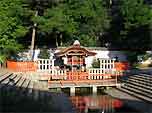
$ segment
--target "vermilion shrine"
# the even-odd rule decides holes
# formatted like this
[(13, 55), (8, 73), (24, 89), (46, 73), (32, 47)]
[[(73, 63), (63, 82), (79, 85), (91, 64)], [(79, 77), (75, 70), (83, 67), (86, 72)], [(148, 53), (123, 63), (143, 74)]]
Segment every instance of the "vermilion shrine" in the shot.
[(91, 52), (80, 46), (80, 43), (76, 40), (72, 46), (62, 50), (54, 55), (57, 55), (55, 56), (61, 57), (63, 58), (65, 62), (63, 63), (66, 65), (67, 65), (71, 66), (71, 70), (72, 72), (75, 71), (81, 71), (85, 69), (86, 68), (85, 65), (86, 65), (85, 62), (85, 58), (88, 56), (93, 56), (97, 53)]
[(96, 55), (96, 53), (88, 50), (80, 45), (79, 41), (75, 41), (73, 45), (59, 51), (54, 54), (55, 58), (58, 58), (63, 60), (62, 68), (59, 66), (55, 66), (54, 63), (56, 59), (40, 59), (36, 61), (32, 62), (23, 62), (7, 61), (8, 70), (9, 69), (19, 72), (34, 72), (41, 73), (40, 79), (41, 78), (45, 80), (48, 80), (48, 88), (70, 88), (73, 93), (75, 91), (75, 87), (93, 87), (93, 91), (96, 92), (98, 86), (118, 86), (117, 77), (124, 75), (124, 71), (128, 70), (128, 63), (124, 62), (115, 62), (115, 59), (99, 59), (100, 61), (100, 67), (98, 68), (86, 68), (86, 62), (85, 58)]

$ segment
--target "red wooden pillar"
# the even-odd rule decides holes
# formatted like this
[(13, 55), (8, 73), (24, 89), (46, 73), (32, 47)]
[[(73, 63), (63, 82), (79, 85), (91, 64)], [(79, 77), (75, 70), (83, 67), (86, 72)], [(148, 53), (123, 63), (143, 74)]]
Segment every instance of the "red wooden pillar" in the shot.
[(73, 55), (72, 58), (72, 63), (71, 61), (72, 69), (72, 74), (73, 72)]

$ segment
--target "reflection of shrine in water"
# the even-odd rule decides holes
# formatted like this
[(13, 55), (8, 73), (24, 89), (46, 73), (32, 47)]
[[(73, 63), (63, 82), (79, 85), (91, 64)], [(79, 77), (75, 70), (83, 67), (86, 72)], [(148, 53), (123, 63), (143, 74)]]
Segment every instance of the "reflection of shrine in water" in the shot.
[(88, 113), (92, 111), (96, 112), (94, 111), (96, 110), (101, 113), (114, 113), (115, 111), (115, 109), (120, 108), (124, 105), (123, 104), (122, 101), (121, 101), (117, 99), (115, 99), (107, 95), (97, 95), (93, 96), (74, 96), (70, 97), (70, 98), (72, 102), (74, 107), (77, 109), (78, 113)]

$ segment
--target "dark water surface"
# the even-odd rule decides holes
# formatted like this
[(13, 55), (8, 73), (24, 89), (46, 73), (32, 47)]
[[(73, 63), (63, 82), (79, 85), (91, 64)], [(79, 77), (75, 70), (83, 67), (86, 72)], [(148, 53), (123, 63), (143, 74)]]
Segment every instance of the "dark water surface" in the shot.
[(75, 96), (70, 96), (69, 92), (66, 90), (68, 89), (62, 90), (65, 94), (69, 95), (69, 98), (73, 105), (73, 106), (75, 109), (77, 113), (140, 113), (140, 112), (134, 109), (127, 106), (123, 101), (124, 100), (117, 99), (110, 96), (104, 93), (103, 89), (98, 90), (98, 93), (96, 94), (92, 94), (91, 89), (85, 88), (79, 88), (75, 90), (77, 91), (76, 92)]
[[(0, 90), (0, 113), (2, 112), (9, 113), (9, 112), (14, 113), (25, 113), (29, 112), (36, 113), (42, 112), (49, 113), (140, 113), (135, 110), (125, 105), (123, 101), (118, 99), (113, 98), (110, 96), (104, 93), (102, 87), (101, 89), (99, 88), (97, 94), (92, 94), (92, 89), (86, 88), (76, 88), (76, 92), (75, 96), (70, 96), (69, 89), (63, 89), (62, 92), (57, 93), (57, 92), (52, 93), (54, 92), (48, 91), (44, 92), (34, 91), (34, 94), (28, 96), (26, 92), (21, 92), (19, 93), (16, 89), (12, 88), (12, 90), (8, 91), (4, 88)], [(35, 99), (35, 94), (37, 94), (41, 95), (39, 99)], [(45, 94), (45, 96), (41, 97)]]

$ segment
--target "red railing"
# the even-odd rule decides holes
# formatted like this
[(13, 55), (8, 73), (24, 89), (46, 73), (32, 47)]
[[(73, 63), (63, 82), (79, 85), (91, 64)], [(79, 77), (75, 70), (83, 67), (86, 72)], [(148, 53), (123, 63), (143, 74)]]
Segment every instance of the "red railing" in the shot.
[(50, 75), (50, 77), (49, 81), (57, 81), (55, 80), (69, 82), (69, 81), (82, 82), (87, 82), (89, 83), (90, 81), (94, 82), (102, 80), (105, 80), (106, 83), (106, 80), (111, 80), (112, 83), (116, 78), (117, 77), (113, 77), (111, 76), (116, 76), (115, 74), (111, 75), (113, 74), (94, 74), (92, 75), (91, 73), (91, 75), (87, 72), (75, 72), (69, 71), (71, 72), (66, 72), (66, 74), (64, 75), (58, 75), (58, 77), (55, 76), (57, 75)]

